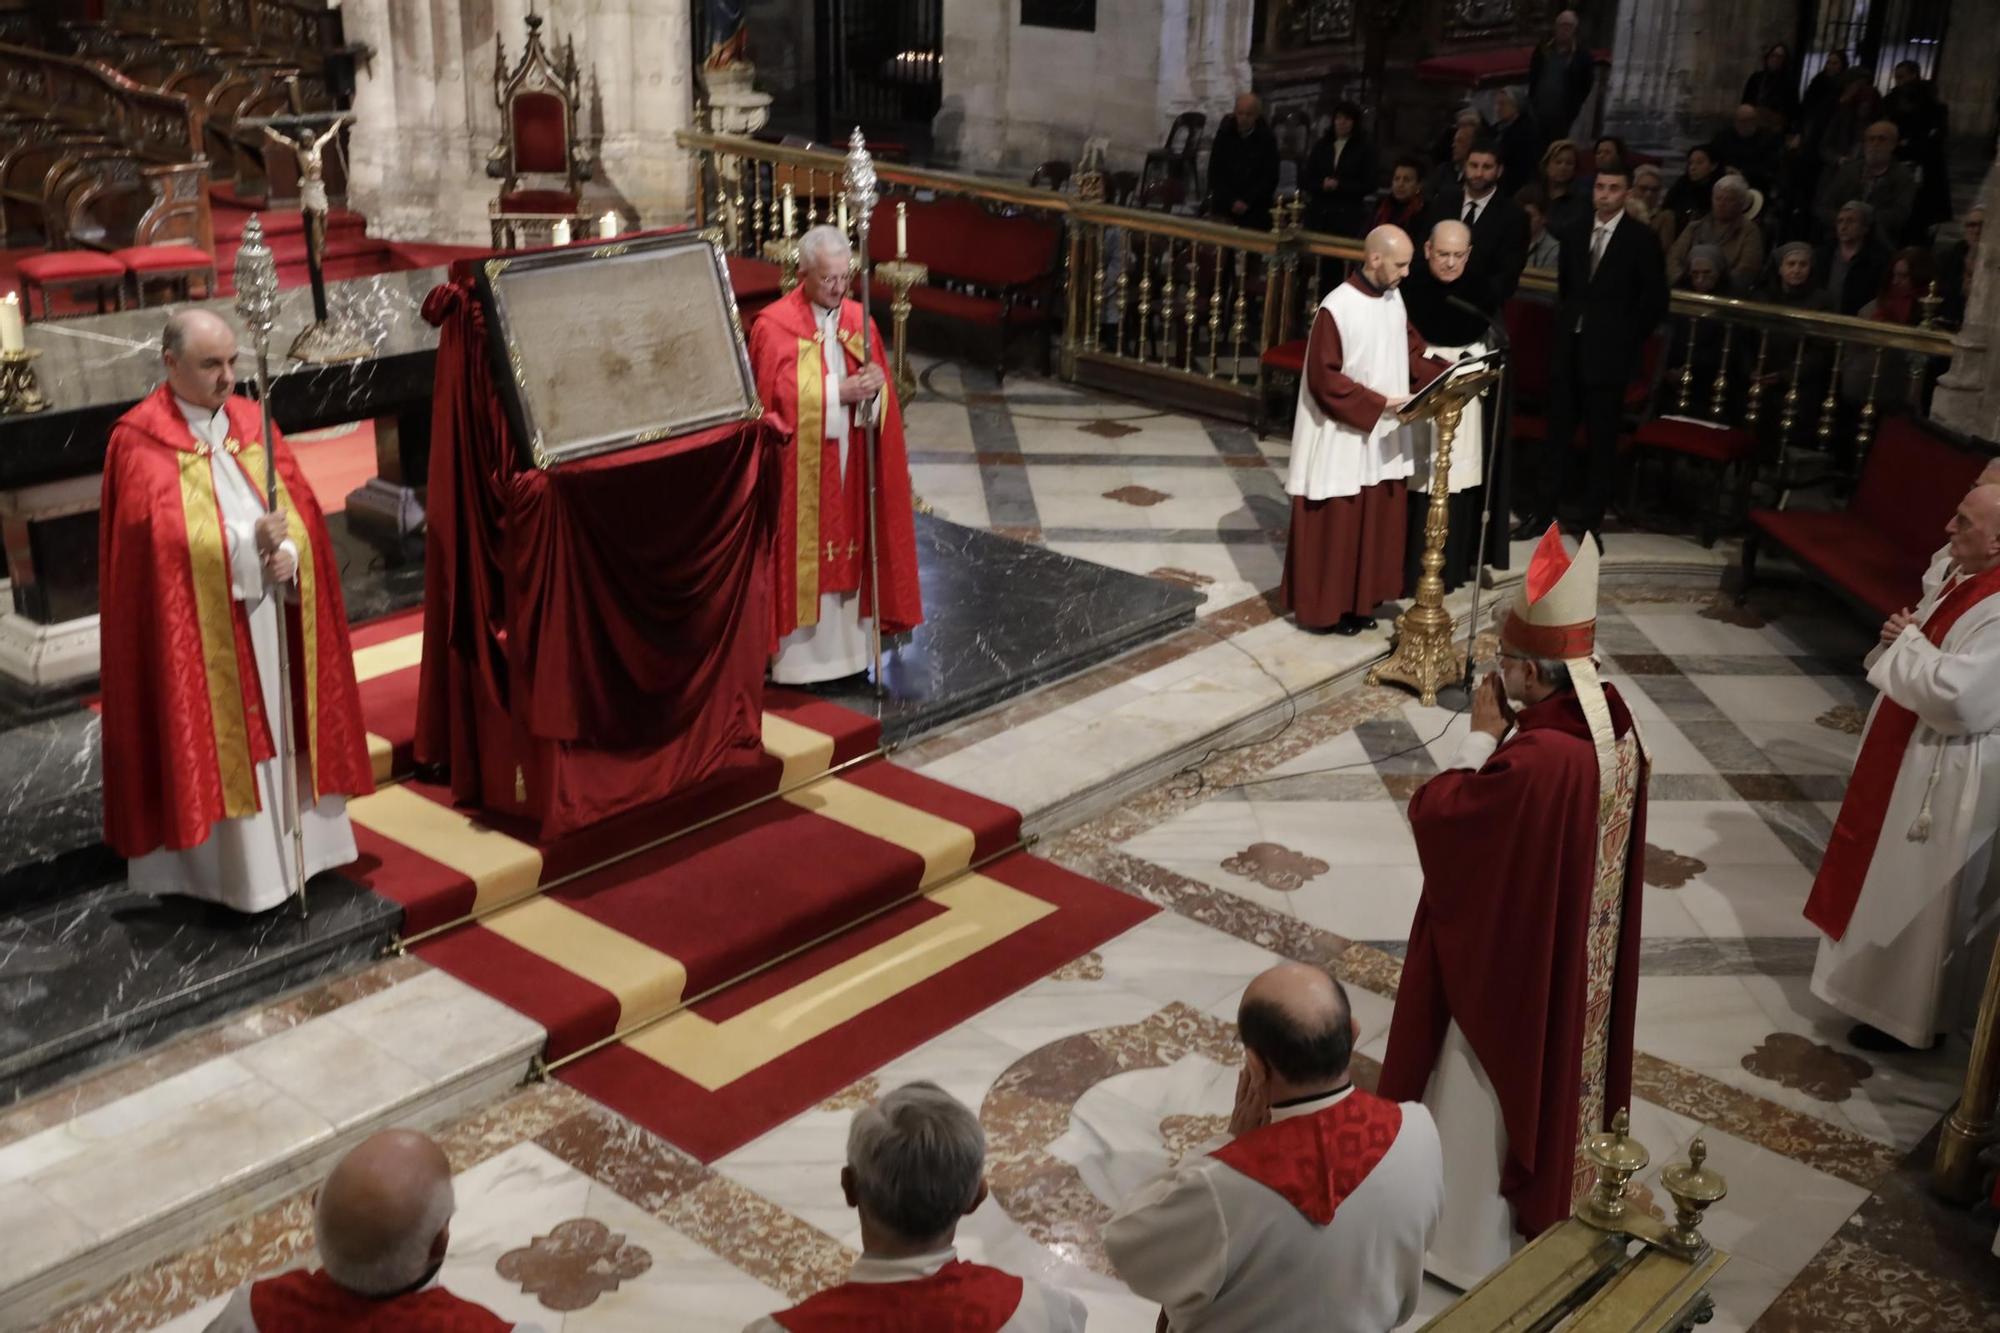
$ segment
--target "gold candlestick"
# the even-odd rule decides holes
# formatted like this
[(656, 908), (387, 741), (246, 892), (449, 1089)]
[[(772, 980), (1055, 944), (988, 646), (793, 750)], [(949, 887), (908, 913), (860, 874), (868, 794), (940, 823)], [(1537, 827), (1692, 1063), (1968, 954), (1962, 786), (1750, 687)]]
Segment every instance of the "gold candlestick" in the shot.
[(893, 289), (892, 316), (893, 368), (900, 402), (907, 403), (914, 394), (916, 383), (915, 375), (908, 366), (906, 325), (912, 308), (908, 295), (913, 286), (928, 281), (927, 265), (899, 257), (895, 260), (879, 262), (875, 267), (876, 276), (888, 282)]
[(39, 349), (23, 348), (0, 352), (0, 415), (26, 414), (43, 410), (49, 405), (40, 390), (32, 362), (42, 354)]
[(796, 239), (789, 237), (775, 237), (765, 242), (762, 256), (768, 261), (778, 264), (781, 269), (781, 291), (788, 295), (798, 284), (799, 245)]
[(1445, 609), (1442, 573), (1447, 532), (1451, 454), (1465, 399), (1455, 398), (1440, 409), (1436, 418), (1437, 441), (1431, 466), (1430, 501), (1425, 524), (1425, 546), (1414, 605), (1397, 619), (1395, 651), (1391, 659), (1370, 669), (1366, 678), (1371, 685), (1389, 681), (1415, 688), (1424, 707), (1435, 705), (1438, 688), (1462, 678), (1465, 658), (1452, 639), (1453, 619)]

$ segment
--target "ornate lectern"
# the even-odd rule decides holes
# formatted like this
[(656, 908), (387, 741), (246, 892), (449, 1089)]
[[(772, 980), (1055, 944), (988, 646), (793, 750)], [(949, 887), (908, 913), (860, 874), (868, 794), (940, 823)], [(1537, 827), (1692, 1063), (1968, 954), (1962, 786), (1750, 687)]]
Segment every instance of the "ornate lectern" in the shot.
[(1454, 644), (1452, 616), (1445, 610), (1442, 572), (1449, 519), (1448, 479), (1458, 425), (1465, 406), (1500, 378), (1502, 354), (1492, 353), (1452, 365), (1397, 414), (1405, 424), (1434, 419), (1438, 430), (1431, 472), (1433, 480), (1425, 527), (1425, 550), (1414, 605), (1398, 618), (1395, 648), (1391, 658), (1368, 671), (1368, 684), (1397, 683), (1415, 689), (1423, 706), (1435, 705), (1439, 688), (1464, 677), (1466, 655)]

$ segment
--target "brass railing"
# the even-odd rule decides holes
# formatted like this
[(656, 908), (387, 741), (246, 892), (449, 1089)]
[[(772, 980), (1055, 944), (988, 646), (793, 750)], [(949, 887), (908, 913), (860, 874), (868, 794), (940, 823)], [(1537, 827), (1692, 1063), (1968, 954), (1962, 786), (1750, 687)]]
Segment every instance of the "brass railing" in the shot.
[[(1063, 222), (1067, 240), (1060, 271), (1060, 368), (1064, 378), (1132, 388), (1136, 378), (1221, 413), (1257, 417), (1269, 387), (1291, 388), (1264, 363), (1270, 349), (1305, 336), (1312, 308), (1363, 252), (1359, 240), (1303, 230), (1296, 198), (1278, 201), (1271, 230), (1259, 232), (1205, 219), (1115, 205), (992, 177), (881, 162), (876, 171), (886, 198), (927, 192), (968, 197), (997, 209), (1040, 213)], [(1798, 450), (1815, 447), (1859, 459), (1886, 412), (1924, 402), (1928, 386), (1952, 351), (1951, 335), (1934, 326), (1935, 292), (1924, 302), (1925, 324), (1915, 327), (1677, 290), (1662, 334), (1653, 409), (1757, 431), (1782, 488)], [(763, 257), (769, 244), (819, 222), (838, 222), (842, 157), (830, 151), (788, 148), (734, 136), (682, 131), (676, 138), (699, 162), (698, 216), (702, 225), (717, 227), (731, 253)], [(1519, 286), (1523, 299), (1553, 300), (1554, 275), (1530, 269)], [(874, 242), (882, 258), (893, 252), (879, 233)]]

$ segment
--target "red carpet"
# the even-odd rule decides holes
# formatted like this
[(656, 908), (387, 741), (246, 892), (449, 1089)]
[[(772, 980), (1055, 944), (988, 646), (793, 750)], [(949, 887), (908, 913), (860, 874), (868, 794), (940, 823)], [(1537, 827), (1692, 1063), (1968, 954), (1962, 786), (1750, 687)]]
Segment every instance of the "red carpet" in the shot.
[(375, 453), (376, 431), (374, 421), (364, 421), (325, 429), (288, 435), (287, 439), (324, 513), (343, 512), (347, 496), (378, 474)]
[[(539, 844), (528, 830), (451, 809), (448, 791), (410, 781), (350, 804), (362, 859), (347, 872), (406, 907), (405, 935), (480, 916), (416, 945), (419, 955), (543, 1024), (550, 1062), (608, 1042), (559, 1071), (559, 1076), (706, 1160), (725, 1153), (1152, 914), (1149, 904), (1012, 849), (1020, 835), (1016, 811), (875, 759), (833, 776), (824, 771), (873, 750), (879, 734), (873, 720), (807, 696), (773, 689), (766, 697), (765, 752), (687, 793), (560, 842)], [(355, 629), (356, 658), (370, 740), (398, 771), (406, 769), (414, 720), (416, 611)], [(555, 881), (783, 787), (789, 792), (607, 868)]]

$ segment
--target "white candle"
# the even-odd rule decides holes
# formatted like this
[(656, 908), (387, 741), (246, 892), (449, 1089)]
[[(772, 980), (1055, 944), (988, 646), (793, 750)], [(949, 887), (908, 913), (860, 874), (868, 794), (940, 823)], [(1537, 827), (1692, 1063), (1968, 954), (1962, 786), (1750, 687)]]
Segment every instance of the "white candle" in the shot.
[(617, 211), (608, 211), (599, 219), (599, 239), (614, 239), (620, 234), (620, 219)]
[(557, 246), (566, 246), (570, 244), (572, 239), (570, 222), (566, 219), (559, 219), (554, 224), (552, 230), (552, 245)]
[(897, 205), (897, 259), (903, 259), (907, 257), (907, 202), (899, 201)]
[(795, 200), (793, 186), (789, 184), (784, 187), (783, 233), (786, 238), (794, 236), (795, 218), (794, 210)]
[(22, 311), (17, 293), (9, 292), (0, 301), (0, 351), (20, 351), (24, 349), (24, 325)]
[(849, 219), (848, 202), (846, 196), (842, 195), (839, 200), (838, 207), (838, 228), (844, 234), (849, 233)]

